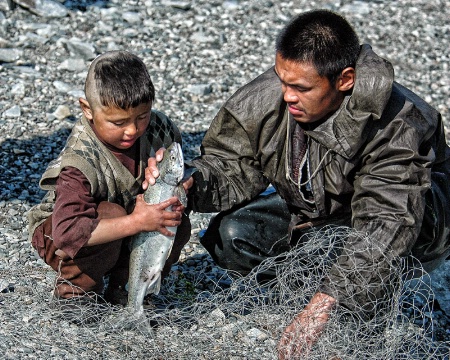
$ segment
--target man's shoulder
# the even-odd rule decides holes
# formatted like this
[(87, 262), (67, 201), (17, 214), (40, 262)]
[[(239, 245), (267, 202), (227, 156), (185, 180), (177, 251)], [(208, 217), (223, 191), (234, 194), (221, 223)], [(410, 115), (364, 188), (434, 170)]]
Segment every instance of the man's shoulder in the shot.
[(257, 111), (266, 112), (280, 105), (283, 99), (283, 95), (281, 89), (281, 84), (277, 75), (275, 72), (274, 67), (272, 67), (236, 91), (227, 101), (224, 106), (228, 109), (234, 112), (248, 111), (249, 108)]
[(281, 93), (281, 84), (277, 75), (275, 72), (274, 67), (271, 67), (263, 73), (258, 76), (245, 85), (238, 89), (230, 98), (226, 103), (231, 103), (240, 101), (244, 98), (251, 97), (272, 96), (277, 95), (278, 97)]
[(402, 102), (408, 101), (414, 105), (425, 117), (435, 119), (439, 116), (439, 112), (432, 105), (427, 102), (417, 94), (411, 90), (404, 86), (396, 82), (394, 82), (392, 90), (392, 97), (400, 98)]

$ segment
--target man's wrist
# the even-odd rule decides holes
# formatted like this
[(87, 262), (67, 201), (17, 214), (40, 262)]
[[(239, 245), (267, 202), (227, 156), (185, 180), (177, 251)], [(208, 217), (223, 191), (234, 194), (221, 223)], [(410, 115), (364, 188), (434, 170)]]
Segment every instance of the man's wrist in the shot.
[(336, 301), (337, 302), (335, 298), (325, 293), (319, 292), (317, 292), (311, 299), (308, 305), (310, 308), (314, 308), (316, 310), (324, 311), (328, 311), (332, 309), (336, 305)]

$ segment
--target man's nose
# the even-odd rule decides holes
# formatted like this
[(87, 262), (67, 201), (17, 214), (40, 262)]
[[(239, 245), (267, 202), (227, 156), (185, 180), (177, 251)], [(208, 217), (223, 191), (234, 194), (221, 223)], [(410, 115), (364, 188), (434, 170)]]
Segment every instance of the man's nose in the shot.
[(295, 91), (292, 87), (288, 86), (283, 86), (283, 88), (282, 89), (285, 102), (290, 103), (297, 103), (298, 101), (298, 97)]

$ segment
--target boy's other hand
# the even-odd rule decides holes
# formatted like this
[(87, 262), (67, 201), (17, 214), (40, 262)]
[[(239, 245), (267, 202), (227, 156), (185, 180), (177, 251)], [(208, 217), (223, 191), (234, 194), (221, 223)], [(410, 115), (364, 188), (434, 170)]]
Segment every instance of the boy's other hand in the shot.
[(157, 163), (161, 162), (163, 158), (163, 154), (165, 150), (165, 148), (161, 148), (156, 152), (155, 157), (150, 157), (148, 160), (148, 164), (146, 169), (145, 170), (145, 178), (142, 184), (143, 191), (144, 190), (145, 190), (150, 186), (154, 185), (157, 177), (159, 176), (159, 171), (157, 165)]
[[(134, 218), (134, 223), (138, 230), (138, 232), (145, 231), (157, 231), (166, 236), (174, 236), (174, 233), (167, 229), (167, 227), (174, 227), (180, 225), (182, 216), (185, 209), (177, 197), (172, 197), (158, 204), (147, 204), (143, 198), (142, 193), (136, 197), (136, 204), (132, 214), (131, 214)], [(170, 207), (172, 211), (165, 210)]]

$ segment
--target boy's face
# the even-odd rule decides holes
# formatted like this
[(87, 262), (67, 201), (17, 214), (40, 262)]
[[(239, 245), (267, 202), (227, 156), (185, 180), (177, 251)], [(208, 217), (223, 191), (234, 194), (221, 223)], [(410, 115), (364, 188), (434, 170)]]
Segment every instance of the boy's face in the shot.
[(128, 149), (134, 144), (139, 137), (143, 135), (150, 121), (151, 102), (141, 104), (136, 107), (125, 110), (114, 107), (106, 107), (99, 105), (91, 108), (87, 100), (80, 98), (80, 104), (84, 114), (87, 119), (91, 121), (100, 140), (118, 149)]

